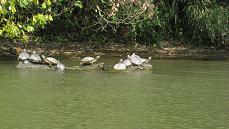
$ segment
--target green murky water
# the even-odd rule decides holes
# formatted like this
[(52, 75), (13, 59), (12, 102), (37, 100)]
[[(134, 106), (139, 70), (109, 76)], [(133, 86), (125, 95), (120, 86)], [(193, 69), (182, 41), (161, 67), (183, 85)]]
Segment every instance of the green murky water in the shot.
[[(0, 129), (229, 129), (229, 61), (209, 61), (163, 60), (151, 60), (154, 67), (153, 71), (137, 72), (126, 72), (96, 71), (92, 72), (74, 71), (64, 71), (63, 73), (55, 71), (19, 70), (15, 68), (16, 62), (11, 59), (0, 59)], [(106, 68), (111, 68), (114, 61), (118, 62), (118, 59), (111, 60), (105, 59), (106, 64)], [(68, 59), (63, 62), (68, 65), (74, 64), (77, 61)]]

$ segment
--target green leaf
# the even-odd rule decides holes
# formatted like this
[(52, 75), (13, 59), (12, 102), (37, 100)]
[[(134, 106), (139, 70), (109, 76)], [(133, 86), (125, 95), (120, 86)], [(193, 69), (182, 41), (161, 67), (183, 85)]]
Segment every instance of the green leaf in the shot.
[(0, 4), (0, 14), (3, 14), (4, 13), (3, 10), (2, 6)]
[(14, 15), (16, 13), (16, 9), (15, 6), (11, 6), (11, 11)]
[(37, 21), (36, 17), (34, 16), (33, 15), (32, 21), (32, 25), (35, 25)]
[(47, 7), (46, 3), (44, 1), (42, 4), (42, 9), (46, 9)]
[(0, 36), (2, 36), (3, 30), (0, 29)]
[(49, 0), (47, 0), (47, 5), (50, 6), (51, 5), (51, 1)]
[(1, 4), (4, 5), (5, 4), (7, 0), (1, 0)]
[(19, 5), (20, 7), (24, 7), (24, 8), (28, 5), (30, 1), (28, 0), (19, 0)]
[(22, 41), (28, 42), (29, 39), (27, 35), (23, 34), (22, 39), (24, 40)]
[(81, 1), (75, 1), (74, 6), (77, 7), (82, 8), (83, 6)]
[(26, 29), (27, 32), (33, 32), (35, 30), (34, 27), (28, 25)]
[(34, 4), (37, 5), (39, 4), (39, 0), (33, 0)]
[(44, 20), (48, 20), (49, 18), (49, 16), (48, 15), (44, 15)]
[(53, 19), (51, 15), (48, 15), (48, 20), (53, 21)]

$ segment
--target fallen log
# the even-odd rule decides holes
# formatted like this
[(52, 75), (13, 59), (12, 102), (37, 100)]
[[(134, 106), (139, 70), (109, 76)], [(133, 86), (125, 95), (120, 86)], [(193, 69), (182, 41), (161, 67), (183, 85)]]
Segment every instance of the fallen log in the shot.
[[(53, 66), (54, 67), (49, 67), (48, 65), (42, 64), (37, 64), (29, 63), (25, 64), (21, 62), (19, 62), (17, 66), (16, 67), (16, 68), (21, 69), (57, 69)], [(71, 70), (103, 70), (104, 68), (104, 63), (100, 63), (96, 64), (83, 66), (75, 66), (67, 67), (64, 69)]]
[(151, 70), (152, 69), (152, 65), (147, 63), (148, 64), (143, 63), (141, 66), (131, 66), (126, 69), (128, 71), (132, 71), (145, 70)]
[(80, 66), (76, 66), (66, 67), (66, 69), (71, 70), (81, 70), (85, 71), (96, 70), (104, 70), (104, 63), (100, 63), (91, 65)]
[(49, 67), (48, 65), (42, 64), (36, 64), (30, 63), (24, 64), (21, 62), (19, 62), (17, 66), (16, 67), (16, 68), (21, 69), (56, 69), (53, 67)]

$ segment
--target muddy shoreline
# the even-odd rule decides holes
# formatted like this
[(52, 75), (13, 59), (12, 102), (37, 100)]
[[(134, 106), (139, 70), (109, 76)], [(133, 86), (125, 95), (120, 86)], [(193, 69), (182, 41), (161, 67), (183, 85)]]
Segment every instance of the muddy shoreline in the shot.
[(40, 44), (27, 44), (15, 43), (5, 42), (0, 44), (0, 56), (15, 56), (14, 48), (18, 47), (25, 48), (29, 51), (35, 50), (39, 53), (47, 55), (58, 56), (79, 57), (87, 55), (89, 56), (93, 56), (97, 55), (118, 57), (125, 56), (134, 52), (142, 56), (147, 56), (151, 55), (155, 59), (186, 59), (217, 60), (229, 60), (229, 48), (218, 49), (213, 47), (204, 48), (200, 48), (188, 46), (177, 42), (165, 42), (162, 46), (158, 47), (154, 47), (135, 43), (136, 44), (128, 44), (108, 43), (104, 44), (100, 43), (94, 43), (90, 42), (86, 43), (62, 43)]

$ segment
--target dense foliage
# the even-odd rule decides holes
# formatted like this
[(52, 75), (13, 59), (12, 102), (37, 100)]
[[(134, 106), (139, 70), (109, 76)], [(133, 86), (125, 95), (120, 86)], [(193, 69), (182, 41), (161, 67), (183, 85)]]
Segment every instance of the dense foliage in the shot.
[[(56, 16), (58, 11), (65, 11), (66, 9), (65, 7), (61, 8), (62, 4), (63, 3), (68, 0), (1, 0), (0, 3), (0, 37), (8, 38), (16, 40), (20, 40), (24, 42), (28, 42), (32, 37), (31, 32), (32, 33), (40, 28), (46, 28), (44, 27), (52, 21), (53, 21), (53, 17)], [(74, 6), (79, 6), (81, 5), (79, 1), (74, 1)]]
[(113, 41), (124, 42), (139, 42), (153, 44), (160, 43), (161, 40), (168, 38), (190, 41), (196, 45), (210, 45), (219, 46), (226, 45), (224, 39), (228, 33), (229, 23), (229, 11), (227, 7), (229, 3), (225, 0), (92, 0), (88, 1), (78, 0), (1, 0), (0, 9), (0, 14), (1, 18), (0, 25), (0, 36), (2, 37), (14, 39), (22, 39), (23, 41), (34, 40), (43, 42), (52, 41), (64, 42), (73, 41), (89, 41), (93, 40), (101, 42)]
[(42, 2), (38, 0), (1, 0), (0, 9), (0, 13), (1, 19), (0, 24), (1, 22), (0, 29), (0, 36), (3, 37), (14, 39), (21, 39), (24, 41), (28, 41), (29, 39), (27, 33), (31, 33), (35, 31), (36, 29), (40, 27), (44, 27), (47, 23), (53, 20), (52, 16), (50, 15), (51, 11), (50, 7), (52, 3), (50, 0), (46, 0)]

